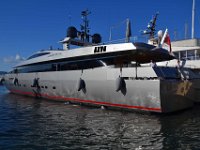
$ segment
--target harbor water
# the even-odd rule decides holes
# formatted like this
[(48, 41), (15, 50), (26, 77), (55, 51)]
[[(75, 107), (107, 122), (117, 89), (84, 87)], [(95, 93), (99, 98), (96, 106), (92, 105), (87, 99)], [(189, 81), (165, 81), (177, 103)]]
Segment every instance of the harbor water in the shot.
[(176, 113), (164, 115), (134, 112), (118, 111), (74, 105), (62, 102), (57, 102), (41, 99), (33, 98), (11, 94), (2, 86), (0, 86), (0, 150), (51, 150), (102, 150), (148, 150), (152, 149), (161, 150), (173, 150), (177, 149), (184, 150), (184, 149), (191, 150), (200, 149), (200, 104), (190, 109)]

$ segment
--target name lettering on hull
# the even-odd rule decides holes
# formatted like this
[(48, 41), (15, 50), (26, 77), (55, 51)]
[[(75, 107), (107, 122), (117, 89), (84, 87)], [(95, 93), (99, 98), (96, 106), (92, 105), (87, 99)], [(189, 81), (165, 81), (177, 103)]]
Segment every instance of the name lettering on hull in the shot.
[(100, 47), (95, 47), (94, 49), (94, 53), (99, 53), (106, 52), (106, 46), (98, 46)]

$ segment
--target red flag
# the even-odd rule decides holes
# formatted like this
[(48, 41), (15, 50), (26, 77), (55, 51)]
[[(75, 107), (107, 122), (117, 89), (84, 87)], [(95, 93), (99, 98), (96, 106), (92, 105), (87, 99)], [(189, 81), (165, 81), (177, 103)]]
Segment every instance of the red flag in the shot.
[(164, 43), (165, 43), (169, 46), (170, 50), (169, 48), (171, 54), (172, 50), (171, 47), (171, 43), (170, 38), (168, 33), (165, 38)]

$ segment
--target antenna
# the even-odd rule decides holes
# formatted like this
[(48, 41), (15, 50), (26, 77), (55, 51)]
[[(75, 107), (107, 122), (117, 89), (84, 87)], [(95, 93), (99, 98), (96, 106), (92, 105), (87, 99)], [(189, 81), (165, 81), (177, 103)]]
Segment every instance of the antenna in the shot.
[(178, 32), (177, 34), (177, 29), (174, 29), (174, 40), (177, 40), (177, 36)]
[(70, 13), (68, 16), (69, 22), (70, 27), (71, 25), (72, 17)]
[(185, 39), (189, 38), (188, 37), (188, 23), (186, 21), (185, 26)]
[(159, 14), (158, 11), (155, 16), (154, 16), (152, 20), (151, 19), (147, 26), (147, 29), (143, 31), (143, 34), (149, 34), (149, 38), (152, 39), (153, 39), (155, 34), (156, 28), (155, 30), (157, 18)]

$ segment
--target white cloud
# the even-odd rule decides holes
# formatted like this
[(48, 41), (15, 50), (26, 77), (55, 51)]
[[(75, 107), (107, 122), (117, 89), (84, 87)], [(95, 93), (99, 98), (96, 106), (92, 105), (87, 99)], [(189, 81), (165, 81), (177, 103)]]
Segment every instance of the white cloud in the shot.
[(17, 56), (11, 56), (3, 58), (3, 62), (8, 64), (17, 63), (25, 59), (18, 54), (15, 55)]
[(22, 60), (21, 56), (18, 54), (15, 56), (16, 61), (17, 60)]

